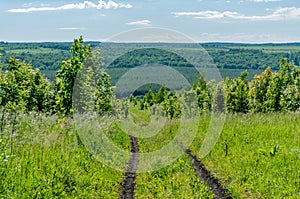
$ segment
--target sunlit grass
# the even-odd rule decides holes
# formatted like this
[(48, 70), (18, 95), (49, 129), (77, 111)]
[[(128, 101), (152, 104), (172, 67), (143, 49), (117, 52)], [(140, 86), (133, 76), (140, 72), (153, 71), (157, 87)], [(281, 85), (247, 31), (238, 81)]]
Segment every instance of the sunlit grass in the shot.
[[(299, 198), (300, 196), (300, 135), (300, 114), (285, 114), (273, 113), (270, 114), (229, 115), (220, 138), (214, 149), (207, 157), (202, 160), (207, 167), (215, 175), (223, 181), (225, 186), (232, 192), (235, 198)], [(198, 132), (199, 136), (195, 141), (192, 148), (194, 154), (198, 154), (200, 148), (202, 143), (201, 137), (205, 135), (208, 125), (208, 121), (202, 120), (203, 121)]]

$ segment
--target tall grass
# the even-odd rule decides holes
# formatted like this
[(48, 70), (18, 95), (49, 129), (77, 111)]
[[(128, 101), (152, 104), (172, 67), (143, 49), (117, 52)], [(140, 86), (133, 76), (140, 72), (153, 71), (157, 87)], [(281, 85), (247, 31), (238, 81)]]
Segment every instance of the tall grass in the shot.
[[(234, 198), (300, 198), (300, 114), (285, 113), (287, 114), (272, 113), (270, 114), (228, 115), (223, 131), (219, 140), (212, 152), (207, 157), (202, 160), (207, 167), (219, 178), (223, 180), (224, 184), (233, 194)], [(200, 148), (203, 136), (204, 136), (208, 126), (208, 121), (202, 120), (198, 133), (198, 137), (194, 142), (192, 148), (194, 154), (197, 154)]]

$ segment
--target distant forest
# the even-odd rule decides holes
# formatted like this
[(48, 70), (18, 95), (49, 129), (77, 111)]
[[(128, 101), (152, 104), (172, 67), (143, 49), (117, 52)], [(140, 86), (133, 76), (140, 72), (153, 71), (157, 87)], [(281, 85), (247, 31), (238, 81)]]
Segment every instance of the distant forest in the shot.
[[(286, 58), (290, 62), (294, 62), (296, 66), (300, 66), (300, 43), (272, 44), (250, 44), (228, 43), (206, 43), (200, 44), (209, 54), (220, 71), (223, 77), (228, 77), (233, 78), (238, 76), (244, 70), (248, 70), (250, 77), (261, 72), (269, 66), (275, 71), (279, 69), (280, 58)], [(48, 78), (53, 79), (56, 71), (60, 68), (61, 61), (71, 57), (70, 49), (72, 42), (54, 42), (32, 43), (14, 43), (0, 42), (1, 54), (3, 55), (0, 59), (4, 66), (8, 62), (10, 55), (32, 65), (33, 68), (39, 68)], [(157, 50), (151, 48), (147, 48), (147, 44), (130, 44), (137, 47), (145, 46), (145, 49), (136, 50), (128, 53), (128, 56), (122, 56), (112, 62), (110, 66), (115, 69), (118, 68), (124, 70), (124, 68), (131, 68), (136, 66), (155, 62), (158, 64), (171, 66), (176, 68), (181, 67), (187, 68), (193, 66), (187, 60), (166, 51)], [(128, 44), (103, 43), (97, 42), (85, 42), (91, 44), (92, 48), (103, 47), (109, 49), (109, 53), (113, 55), (118, 54), (120, 50)], [(186, 51), (193, 50), (190, 44), (166, 44), (172, 47), (181, 48)], [(163, 44), (157, 44), (158, 47)], [(114, 80), (113, 74), (111, 74)], [(116, 70), (111, 70), (115, 72)]]

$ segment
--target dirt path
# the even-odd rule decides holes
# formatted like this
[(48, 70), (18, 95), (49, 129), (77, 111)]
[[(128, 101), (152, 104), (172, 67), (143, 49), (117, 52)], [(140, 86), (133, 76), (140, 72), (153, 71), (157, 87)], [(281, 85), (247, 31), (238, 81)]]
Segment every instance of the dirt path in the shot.
[(200, 179), (204, 181), (204, 182), (209, 188), (213, 193), (215, 199), (232, 199), (232, 198), (229, 193), (228, 195), (228, 190), (223, 187), (222, 186), (220, 180), (212, 176), (209, 171), (205, 168), (204, 164), (199, 161), (196, 156), (193, 155), (189, 149), (185, 149), (186, 155), (187, 153), (192, 161), (192, 165), (197, 175)]
[(138, 159), (139, 153), (138, 155), (139, 150), (137, 138), (133, 136), (130, 135), (131, 143), (131, 149), (132, 155), (128, 163), (128, 169), (124, 176), (123, 182), (121, 183), (120, 190), (119, 198), (122, 199), (133, 199), (134, 197), (135, 185), (136, 173), (138, 165)]

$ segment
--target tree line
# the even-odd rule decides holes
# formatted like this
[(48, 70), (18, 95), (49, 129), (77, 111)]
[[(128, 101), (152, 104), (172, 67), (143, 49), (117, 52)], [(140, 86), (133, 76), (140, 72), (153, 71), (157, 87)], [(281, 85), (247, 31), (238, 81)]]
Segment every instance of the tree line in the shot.
[[(56, 73), (56, 78), (54, 82), (51, 82), (40, 73), (39, 69), (33, 69), (31, 65), (25, 63), (11, 56), (6, 66), (6, 70), (2, 70), (2, 65), (0, 72), (0, 107), (3, 111), (22, 111), (29, 112), (34, 111), (65, 115), (71, 115), (74, 110), (74, 106), (79, 112), (81, 108), (92, 107), (92, 109), (100, 114), (111, 111), (111, 98), (113, 93), (110, 81), (110, 76), (104, 72), (99, 72), (99, 68), (101, 64), (98, 59), (99, 50), (93, 53), (90, 45), (84, 45), (82, 37), (74, 40), (70, 50), (72, 55), (70, 59), (62, 61), (60, 69)], [(75, 98), (74, 91), (77, 98)], [(88, 93), (84, 93), (88, 90)], [(76, 90), (73, 89), (80, 88)]]
[[(280, 62), (280, 67), (279, 71), (273, 72), (270, 67), (269, 67), (259, 75), (255, 75), (253, 80), (249, 82), (247, 77), (248, 75), (247, 71), (243, 72), (238, 78), (231, 79), (227, 78), (220, 83), (208, 82), (204, 81), (203, 77), (200, 77), (198, 81), (195, 83), (194, 88), (197, 96), (200, 109), (205, 110), (212, 110), (216, 104), (224, 104), (223, 110), (230, 113), (264, 112), (271, 112), (290, 111), (294, 112), (300, 109), (300, 69), (292, 62), (289, 63), (284, 57)], [(220, 100), (224, 100), (224, 102), (219, 102)]]
[[(110, 81), (110, 76), (105, 72), (99, 71), (103, 63), (100, 49), (92, 51), (90, 45), (85, 45), (82, 37), (74, 40), (70, 50), (71, 58), (61, 62), (59, 71), (57, 69), (55, 81), (50, 81), (42, 75), (39, 69), (34, 69), (29, 65), (11, 56), (5, 69), (0, 71), (0, 108), (3, 110), (9, 110), (16, 111), (20, 110), (28, 112), (35, 111), (44, 112), (53, 114), (72, 115), (74, 111), (82, 112), (87, 111), (95, 111), (99, 114), (112, 113), (113, 88)], [(148, 91), (139, 101), (133, 96), (129, 97), (131, 102), (139, 106), (141, 110), (150, 108), (155, 105), (162, 105), (167, 116), (171, 119), (180, 117), (182, 113), (182, 104), (180, 104), (180, 98), (187, 98), (191, 92), (196, 95), (199, 109), (203, 112), (214, 110), (236, 113), (282, 111), (297, 111), (300, 107), (300, 69), (296, 67), (293, 62), (288, 63), (287, 59), (280, 60), (280, 69), (273, 72), (269, 66), (261, 75), (255, 75), (254, 79), (250, 82), (248, 80), (248, 73), (244, 72), (237, 78), (229, 79), (228, 77), (221, 82), (207, 82), (203, 76), (200, 76), (193, 86), (191, 91), (182, 91), (181, 97), (177, 95), (174, 91), (169, 91), (163, 86), (156, 92)]]
[(176, 95), (173, 91), (169, 91), (163, 86), (156, 92), (148, 91), (139, 101), (133, 96), (130, 97), (130, 101), (139, 106), (141, 110), (148, 109), (157, 104), (162, 105), (167, 116), (171, 119), (181, 117), (182, 113), (183, 105), (179, 103), (179, 98), (187, 99), (192, 92), (195, 95), (200, 113), (214, 111), (226, 113), (273, 112), (294, 112), (300, 110), (300, 69), (295, 66), (293, 62), (288, 63), (287, 59), (281, 59), (279, 71), (273, 72), (270, 67), (269, 67), (259, 75), (255, 75), (253, 80), (249, 82), (248, 79), (248, 72), (244, 71), (238, 78), (227, 78), (220, 82), (211, 81), (207, 82), (201, 74), (190, 91), (181, 91), (179, 95)]

